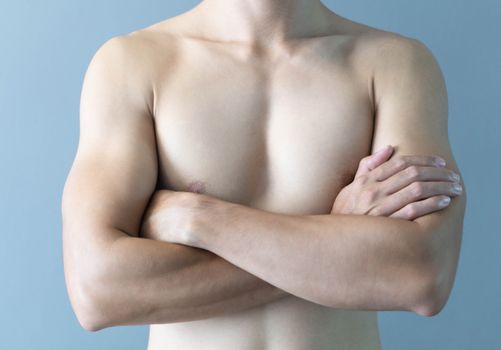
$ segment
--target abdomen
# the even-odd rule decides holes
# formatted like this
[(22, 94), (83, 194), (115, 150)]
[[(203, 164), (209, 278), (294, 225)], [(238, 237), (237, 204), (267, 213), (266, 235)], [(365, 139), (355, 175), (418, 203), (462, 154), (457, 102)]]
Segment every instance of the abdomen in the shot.
[(377, 319), (377, 313), (373, 311), (343, 310), (329, 308), (291, 296), (277, 301), (253, 308), (243, 312), (202, 320), (161, 325), (151, 325), (148, 350), (192, 350), (235, 350), (325, 350), (329, 349), (360, 350), (376, 350), (380, 349)]

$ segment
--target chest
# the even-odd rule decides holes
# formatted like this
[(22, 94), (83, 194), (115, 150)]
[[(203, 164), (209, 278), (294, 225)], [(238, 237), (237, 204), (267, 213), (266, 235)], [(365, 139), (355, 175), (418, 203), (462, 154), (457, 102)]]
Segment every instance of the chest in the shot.
[(295, 61), (265, 70), (251, 65), (243, 65), (225, 61), (188, 62), (171, 75), (158, 97), (155, 121), (159, 160), (159, 187), (182, 191), (203, 192), (221, 199), (273, 211), (293, 213), (327, 213), (335, 197), (341, 188), (350, 183), (357, 168), (359, 160), (369, 153), (372, 137), (373, 117), (367, 92), (362, 84), (342, 65), (323, 63), (310, 64)]

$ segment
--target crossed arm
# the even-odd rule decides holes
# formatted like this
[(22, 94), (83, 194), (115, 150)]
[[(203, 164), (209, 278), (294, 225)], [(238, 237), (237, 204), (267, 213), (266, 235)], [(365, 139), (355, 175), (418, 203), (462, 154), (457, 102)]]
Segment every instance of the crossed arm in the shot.
[(417, 222), (376, 216), (335, 214), (317, 215), (293, 215), (274, 213), (223, 201), (204, 195), (168, 191), (155, 201), (168, 204), (162, 205), (146, 226), (144, 236), (205, 249), (213, 252), (239, 267), (298, 297), (326, 306), (336, 308), (374, 310), (399, 310), (414, 311), (423, 315), (436, 313), (442, 306), (450, 284), (450, 273), (444, 269), (451, 264), (441, 256), (433, 257), (433, 246), (432, 235), (442, 243), (447, 232), (429, 231)]
[[(218, 222), (234, 225), (204, 225), (200, 215), (198, 245), (208, 250), (138, 237), (142, 214), (155, 187), (157, 171), (153, 127), (143, 101), (150, 101), (146, 85), (141, 89), (140, 78), (123, 71), (135, 72), (142, 63), (131, 59), (135, 43), (129, 38), (114, 38), (100, 49), (89, 66), (82, 93), (81, 116), (81, 135), (78, 152), (66, 184), (63, 199), (63, 243), (66, 280), (71, 301), (82, 326), (91, 331), (114, 325), (164, 323), (206, 318), (259, 305), (291, 294), (331, 307), (413, 311), (425, 315), (435, 314), (443, 306), (452, 286), (458, 257), (465, 201), (464, 196), (458, 197), (447, 209), (410, 221), (382, 217), (353, 215), (292, 216), (275, 214), (228, 203), (217, 205), (218, 213), (225, 213)], [(448, 167), (459, 173), (448, 144), (445, 88), (438, 68), (428, 51), (417, 42), (400, 39), (385, 48), (398, 63), (379, 67), (374, 79), (378, 88), (374, 101), (378, 109), (373, 151), (385, 144), (395, 144), (401, 154), (438, 154), (447, 161)], [(134, 87), (135, 91), (127, 91), (125, 87)]]

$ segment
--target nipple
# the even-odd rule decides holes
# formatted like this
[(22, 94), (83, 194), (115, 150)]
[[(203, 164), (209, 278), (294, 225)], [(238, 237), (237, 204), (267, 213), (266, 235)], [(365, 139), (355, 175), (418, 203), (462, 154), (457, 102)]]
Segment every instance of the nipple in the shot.
[(205, 191), (205, 183), (202, 181), (191, 181), (187, 187), (187, 191), (197, 193), (204, 193)]

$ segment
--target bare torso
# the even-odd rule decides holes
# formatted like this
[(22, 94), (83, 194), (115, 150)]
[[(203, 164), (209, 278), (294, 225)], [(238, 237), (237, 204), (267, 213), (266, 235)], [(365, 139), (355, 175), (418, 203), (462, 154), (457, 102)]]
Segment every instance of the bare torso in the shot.
[[(154, 77), (155, 100), (154, 113), (159, 160), (158, 188), (202, 192), (226, 200), (270, 211), (294, 214), (328, 214), (337, 193), (352, 180), (360, 159), (370, 153), (372, 139), (374, 110), (371, 100), (370, 63), (364, 57), (362, 39), (365, 35), (386, 35), (362, 25), (347, 21), (339, 33), (294, 41), (284, 49), (277, 49), (271, 56), (237, 43), (224, 43), (205, 40), (184, 34), (192, 23), (181, 15), (134, 33), (145, 43), (141, 54), (148, 58), (150, 74)], [(380, 349), (377, 312), (328, 308), (293, 296), (240, 312), (203, 320), (150, 326), (149, 350), (172, 349), (271, 349), (275, 350), (338, 349)]]

